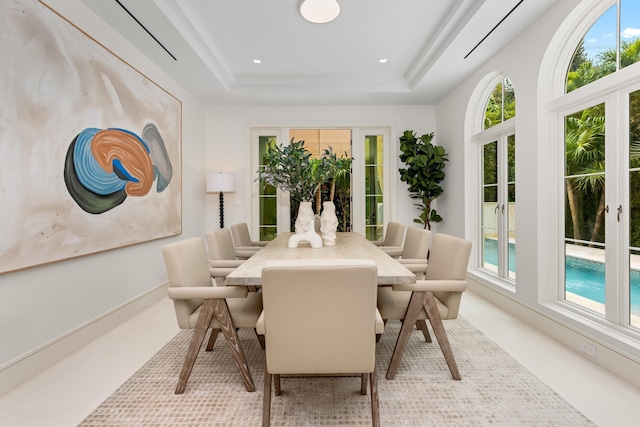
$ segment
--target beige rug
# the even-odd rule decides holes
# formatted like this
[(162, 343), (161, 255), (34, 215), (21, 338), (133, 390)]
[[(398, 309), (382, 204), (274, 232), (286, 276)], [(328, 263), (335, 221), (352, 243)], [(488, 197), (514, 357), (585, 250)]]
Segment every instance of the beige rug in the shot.
[[(593, 425), (590, 421), (464, 319), (444, 322), (462, 377), (461, 381), (453, 381), (437, 343), (426, 343), (418, 331), (413, 333), (397, 375), (392, 382), (384, 378), (399, 328), (399, 322), (389, 322), (377, 348), (381, 421), (384, 426), (585, 426)], [(180, 333), (82, 422), (82, 426), (259, 426), (262, 420), (263, 354), (252, 331), (241, 330), (240, 334), (257, 390), (252, 393), (246, 392), (222, 336), (212, 352), (201, 351), (184, 394), (175, 396), (174, 391), (191, 333), (185, 330)], [(272, 396), (271, 426), (370, 426), (370, 397), (359, 395), (359, 378), (333, 378), (282, 378), (282, 396)]]

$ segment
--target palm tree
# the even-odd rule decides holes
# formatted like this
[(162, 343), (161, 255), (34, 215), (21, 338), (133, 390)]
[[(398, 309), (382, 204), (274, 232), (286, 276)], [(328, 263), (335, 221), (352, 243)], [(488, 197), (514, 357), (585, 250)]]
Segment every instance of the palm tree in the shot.
[(576, 177), (566, 179), (566, 185), (567, 199), (573, 224), (573, 238), (581, 241), (580, 219), (577, 204), (577, 191), (586, 192), (590, 191), (594, 194), (600, 194), (600, 199), (591, 237), (592, 242), (596, 240), (604, 219), (605, 199), (604, 185), (605, 155), (604, 135), (605, 125), (604, 115), (599, 105), (582, 111), (579, 115), (567, 116), (565, 122), (565, 176), (570, 177)]

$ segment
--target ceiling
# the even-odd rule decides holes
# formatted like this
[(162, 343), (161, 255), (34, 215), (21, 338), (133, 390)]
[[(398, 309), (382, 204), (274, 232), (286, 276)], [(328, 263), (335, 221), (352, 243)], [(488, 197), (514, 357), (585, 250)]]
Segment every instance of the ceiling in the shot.
[(301, 0), (82, 0), (86, 5), (197, 98), (206, 105), (333, 105), (380, 104), (384, 105), (433, 104), (553, 5), (556, 0), (338, 0), (342, 11), (337, 19), (327, 24), (315, 24), (305, 21), (298, 12)]

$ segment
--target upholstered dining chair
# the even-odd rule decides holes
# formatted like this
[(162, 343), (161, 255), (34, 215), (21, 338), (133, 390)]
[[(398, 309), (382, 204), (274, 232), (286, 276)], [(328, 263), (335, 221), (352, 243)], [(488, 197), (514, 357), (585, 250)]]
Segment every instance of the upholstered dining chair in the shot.
[(264, 309), (258, 323), (258, 332), (265, 335), (265, 368), (263, 414), (263, 426), (270, 425), (271, 391), (273, 379), (276, 396), (281, 394), (280, 376), (284, 374), (361, 374), (361, 394), (367, 395), (367, 380), (370, 380), (372, 420), (374, 426), (379, 425), (377, 382), (375, 363), (376, 334), (383, 331), (383, 322), (376, 308), (377, 268), (371, 260), (338, 260), (308, 259), (273, 261), (266, 263), (262, 272), (262, 286)]
[(380, 241), (373, 241), (374, 244), (394, 258), (397, 258), (401, 256), (403, 248), (403, 244), (405, 236), (406, 226), (397, 222), (390, 221), (387, 225), (384, 240)]
[(251, 239), (247, 223), (237, 223), (230, 226), (233, 244), (239, 259), (245, 259), (259, 250), (269, 242), (263, 241), (255, 241)]
[[(415, 284), (399, 285), (378, 288), (378, 307), (384, 321), (392, 319), (402, 320), (402, 325), (387, 372), (386, 378), (390, 380), (394, 378), (414, 325), (418, 321), (428, 319), (447, 363), (453, 378), (457, 380), (461, 378), (442, 320), (455, 319), (458, 314), (462, 293), (466, 288), (466, 274), (471, 248), (471, 242), (452, 236), (436, 232), (431, 248), (425, 280), (417, 280)], [(427, 341), (431, 341), (425, 322), (423, 332)]]
[(415, 274), (418, 279), (424, 278), (428, 263), (429, 247), (431, 243), (431, 231), (415, 227), (408, 227), (406, 233), (402, 250), (401, 255), (398, 261)]
[[(216, 279), (218, 286), (224, 285), (224, 278), (232, 271), (243, 263), (245, 259), (252, 255), (254, 251), (237, 251), (234, 247), (230, 230), (226, 228), (221, 228), (206, 233), (206, 238), (209, 251), (209, 264), (212, 269), (212, 274)], [(242, 259), (237, 259), (240, 254)]]
[(234, 244), (241, 247), (251, 247), (253, 246), (262, 247), (266, 246), (269, 242), (265, 241), (260, 241), (252, 240), (250, 234), (247, 222), (243, 222), (241, 223), (237, 223), (230, 226), (231, 231)]
[[(218, 286), (223, 286), (227, 275), (229, 274), (255, 253), (253, 250), (246, 250), (234, 248), (230, 229), (224, 228), (214, 230), (206, 233), (206, 237), (209, 249), (209, 254), (210, 258), (209, 262), (212, 275), (215, 279)], [(257, 290), (255, 286), (249, 286), (248, 290), (253, 293)], [(211, 340), (207, 346), (207, 350), (210, 350), (213, 344)], [(215, 336), (212, 335), (210, 339), (215, 340)]]
[(248, 293), (247, 288), (239, 286), (213, 286), (213, 273), (208, 266), (202, 238), (195, 237), (165, 245), (162, 249), (169, 281), (168, 297), (173, 300), (178, 324), (181, 329), (194, 329), (175, 392), (177, 394), (183, 393), (205, 336), (208, 329), (212, 329), (212, 335), (222, 331), (243, 381), (247, 391), (256, 391), (237, 333), (236, 328), (254, 328), (262, 310), (262, 293)]

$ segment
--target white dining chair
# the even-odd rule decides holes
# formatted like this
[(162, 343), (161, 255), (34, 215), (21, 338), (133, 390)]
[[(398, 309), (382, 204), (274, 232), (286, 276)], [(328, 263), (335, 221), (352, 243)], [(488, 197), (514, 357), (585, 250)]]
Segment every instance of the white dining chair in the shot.
[(210, 329), (214, 341), (218, 333), (222, 332), (230, 349), (247, 391), (255, 391), (255, 387), (235, 328), (250, 328), (255, 330), (257, 321), (262, 310), (262, 294), (255, 292), (248, 292), (246, 287), (238, 286), (214, 286), (212, 272), (208, 266), (202, 238), (194, 237), (165, 245), (162, 249), (169, 282), (168, 297), (173, 300), (178, 326), (182, 329), (193, 329), (192, 337), (185, 358), (175, 393), (180, 395), (184, 391), (206, 333)]
[[(447, 319), (455, 319), (458, 315), (462, 292), (466, 289), (466, 274), (472, 243), (457, 237), (436, 232), (430, 252), (429, 260), (425, 280), (417, 280), (415, 284), (394, 285), (390, 287), (379, 287), (378, 292), (378, 308), (384, 320), (402, 320), (402, 325), (386, 375), (386, 379), (394, 379), (410, 335), (418, 321), (424, 322), (428, 318), (453, 378), (457, 380), (461, 378), (442, 320)], [(431, 341), (427, 331), (423, 330), (426, 340)]]
[(281, 374), (360, 374), (361, 380), (360, 390), (363, 395), (367, 393), (367, 379), (370, 384), (371, 398), (372, 425), (379, 426), (379, 411), (376, 372), (375, 368), (376, 336), (384, 330), (383, 322), (376, 308), (377, 266), (370, 260), (327, 259), (273, 261), (266, 263), (262, 272), (263, 312), (257, 324), (257, 331), (265, 335), (265, 368), (263, 414), (263, 426), (270, 426), (271, 391), (273, 379), (276, 397), (281, 393)]

